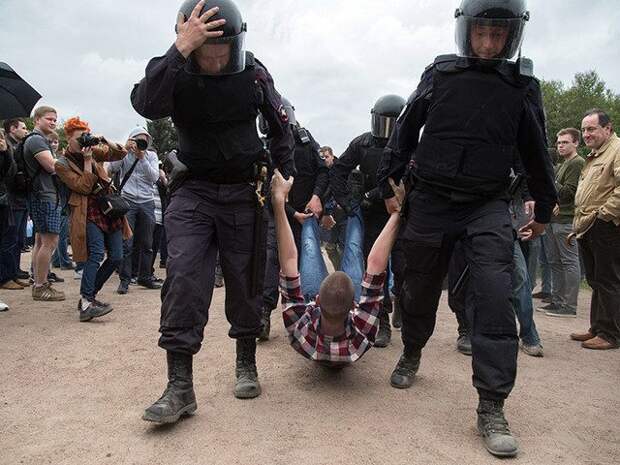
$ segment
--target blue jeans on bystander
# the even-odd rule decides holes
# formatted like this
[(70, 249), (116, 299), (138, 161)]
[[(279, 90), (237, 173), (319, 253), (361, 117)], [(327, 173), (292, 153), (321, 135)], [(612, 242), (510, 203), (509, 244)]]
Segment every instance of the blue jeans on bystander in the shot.
[[(123, 255), (123, 246), (122, 231), (118, 230), (111, 233), (105, 233), (95, 224), (89, 221), (86, 226), (87, 230), (87, 236), (88, 258), (83, 267), (83, 272), (81, 281), (80, 294), (84, 297), (90, 300), (94, 299), (97, 294), (122, 261)], [(107, 258), (103, 262), (106, 249), (107, 249)]]

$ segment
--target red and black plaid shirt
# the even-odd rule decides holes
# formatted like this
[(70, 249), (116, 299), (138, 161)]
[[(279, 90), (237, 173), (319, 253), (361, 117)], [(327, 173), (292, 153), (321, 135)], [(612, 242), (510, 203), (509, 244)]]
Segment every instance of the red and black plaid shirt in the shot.
[(369, 349), (373, 346), (379, 325), (378, 315), (382, 305), (383, 297), (383, 287), (386, 274), (374, 275), (365, 273), (362, 283), (362, 289), (359, 306), (351, 310), (345, 324), (345, 330), (342, 335), (333, 337), (322, 334), (320, 330), (321, 309), (313, 302), (306, 306), (301, 288), (299, 275), (295, 277), (280, 276), (280, 291), (282, 296), (283, 316), (285, 326), (289, 336), (290, 343), (295, 350), (311, 360), (334, 365), (355, 362)]
[(123, 222), (122, 218), (115, 219), (113, 220), (107, 217), (102, 211), (98, 203), (97, 195), (88, 195), (87, 220), (92, 222), (98, 226), (103, 232), (108, 233), (114, 232), (122, 228)]

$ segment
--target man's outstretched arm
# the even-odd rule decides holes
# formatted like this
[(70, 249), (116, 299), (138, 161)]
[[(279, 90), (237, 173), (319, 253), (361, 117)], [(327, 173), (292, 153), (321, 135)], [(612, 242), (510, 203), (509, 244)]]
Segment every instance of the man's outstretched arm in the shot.
[(276, 169), (273, 176), (271, 186), (272, 197), (271, 200), (273, 208), (277, 240), (279, 260), (282, 274), (287, 277), (294, 277), (298, 276), (298, 252), (294, 241), (294, 237), (287, 218), (285, 209), (287, 196), (293, 184), (293, 176), (286, 181), (280, 172)]

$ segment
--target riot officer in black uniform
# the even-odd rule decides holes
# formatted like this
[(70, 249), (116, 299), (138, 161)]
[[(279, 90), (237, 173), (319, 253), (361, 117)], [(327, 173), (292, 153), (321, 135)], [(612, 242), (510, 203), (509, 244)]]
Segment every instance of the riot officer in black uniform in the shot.
[[(383, 151), (393, 130), (398, 116), (404, 107), (406, 102), (402, 97), (395, 95), (385, 95), (378, 100), (371, 111), (371, 131), (363, 134), (354, 139), (341, 157), (337, 159), (330, 171), (330, 187), (336, 201), (349, 215), (355, 206), (351, 204), (351, 198), (348, 181), (350, 173), (358, 166), (364, 178), (363, 198), (361, 203), (362, 215), (364, 222), (364, 237), (363, 252), (366, 260), (373, 245), (389, 218), (387, 211), (377, 184), (377, 172)], [(387, 280), (383, 311), (379, 314), (380, 322), (379, 330), (375, 343), (375, 347), (385, 347), (389, 344), (391, 337), (391, 330), (389, 316), (391, 305)]]
[[(497, 456), (514, 456), (519, 449), (504, 417), (503, 404), (514, 385), (518, 347), (515, 317), (511, 304), (511, 289), (513, 233), (508, 209), (510, 174), (516, 156), (520, 156), (529, 178), (530, 193), (536, 201), (535, 218), (521, 230), (534, 237), (542, 233), (557, 200), (553, 179), (553, 168), (547, 152), (542, 98), (538, 82), (532, 75), (531, 61), (524, 59), (510, 62), (520, 49), (524, 27), (529, 18), (524, 0), (464, 0), (456, 14), (458, 55), (439, 56), (423, 73), (421, 82), (400, 117), (383, 157), (379, 175), (379, 183), (389, 211), (400, 208), (387, 181), (407, 178), (410, 193), (403, 207), (406, 218), (401, 237), (406, 259), (403, 288), (401, 292), (404, 351), (391, 376), (391, 384), (398, 388), (409, 388), (420, 363), (421, 351), (433, 332), (441, 289), (455, 243), (460, 240), (470, 272), (467, 288), (466, 311), (470, 326), (473, 357), (473, 383), (479, 394), (478, 427), (488, 451)], [(404, 176), (408, 165), (411, 176)], [(420, 140), (420, 129), (425, 126)]]
[[(286, 208), (287, 215), (294, 237), (297, 249), (301, 251), (301, 236), (302, 226), (306, 219), (313, 215), (318, 219), (322, 215), (324, 198), (329, 182), (328, 168), (320, 154), (320, 147), (308, 129), (304, 128), (297, 120), (295, 114), (295, 108), (289, 100), (282, 98), (283, 106), (287, 114), (295, 144), (293, 155), (296, 173), (295, 181), (290, 191)], [(258, 339), (263, 341), (269, 339), (270, 327), (270, 318), (272, 310), (276, 308), (279, 295), (279, 267), (275, 229), (272, 213), (269, 208), (270, 218), (267, 241), (267, 254), (265, 274), (265, 284), (263, 294), (263, 329)], [(269, 123), (260, 115), (259, 120), (259, 127), (262, 133), (267, 136), (267, 146), (271, 145), (271, 135)]]
[(186, 0), (180, 7), (177, 24), (177, 40), (164, 56), (152, 59), (146, 69), (146, 76), (133, 90), (131, 100), (136, 111), (146, 118), (155, 119), (171, 116), (177, 129), (179, 147), (178, 158), (170, 159), (172, 195), (165, 219), (168, 238), (167, 278), (163, 287), (159, 346), (167, 350), (168, 384), (161, 398), (145, 411), (143, 420), (169, 424), (197, 409), (192, 378), (192, 358), (200, 349), (213, 291), (216, 254), (218, 250), (226, 285), (225, 313), (230, 325), (229, 337), (236, 339), (237, 350), (235, 397), (250, 398), (260, 394), (255, 361), (256, 339), (261, 330), (261, 297), (264, 261), (266, 219), (262, 216), (262, 196), (260, 191), (267, 175), (263, 164), (264, 148), (256, 129), (256, 119), (259, 112), (268, 120), (271, 130), (271, 154), (276, 164), (289, 175), (293, 173), (292, 153), (293, 139), (279, 95), (267, 70), (243, 45), (246, 26), (233, 0)]

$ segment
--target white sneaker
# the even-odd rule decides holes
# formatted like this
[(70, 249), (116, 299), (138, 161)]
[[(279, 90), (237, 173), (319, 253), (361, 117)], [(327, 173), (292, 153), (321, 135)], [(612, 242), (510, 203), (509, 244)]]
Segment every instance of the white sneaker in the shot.
[(82, 278), (82, 276), (83, 270), (75, 270), (74, 273), (74, 279), (77, 280), (81, 280)]
[(9, 306), (3, 302), (0, 301), (0, 312), (8, 311), (9, 310)]

